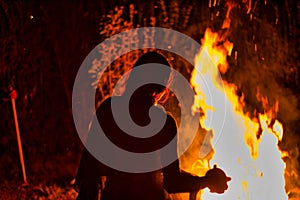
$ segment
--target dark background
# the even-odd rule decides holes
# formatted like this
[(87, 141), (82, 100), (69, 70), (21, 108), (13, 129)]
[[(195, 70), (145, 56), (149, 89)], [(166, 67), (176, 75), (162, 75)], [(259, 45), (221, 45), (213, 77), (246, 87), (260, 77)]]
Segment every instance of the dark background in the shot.
[[(115, 15), (114, 6), (124, 6), (124, 12), (121, 17), (127, 21), (129, 14), (129, 4), (134, 4), (136, 11), (134, 22), (134, 28), (139, 24), (143, 26), (150, 25), (149, 17), (154, 16), (157, 22), (156, 26), (168, 27), (182, 32), (200, 41), (206, 28), (210, 27), (215, 31), (222, 31), (221, 26), (227, 12), (226, 1), (222, 0), (217, 1), (218, 5), (209, 7), (209, 1), (186, 1), (175, 0), (147, 1), (101, 1), (89, 0), (85, 1), (57, 0), (38, 1), (34, 0), (0, 0), (0, 88), (6, 91), (10, 84), (15, 87), (18, 93), (16, 101), (27, 174), (31, 183), (46, 180), (50, 182), (68, 182), (74, 178), (79, 160), (82, 147), (73, 123), (71, 105), (72, 88), (77, 71), (86, 55), (99, 43), (111, 34), (119, 32), (124, 24), (114, 24), (114, 31), (100, 34), (100, 30), (105, 30), (110, 22), (107, 14)], [(295, 0), (269, 1), (258, 1), (253, 0), (251, 6), (251, 12), (247, 15), (247, 7), (250, 1), (234, 1), (236, 6), (230, 14), (231, 24), (228, 39), (235, 44), (232, 52), (238, 51), (238, 59), (234, 60), (234, 54), (228, 58), (230, 65), (230, 69), (223, 77), (228, 81), (236, 84), (240, 92), (245, 94), (245, 111), (250, 112), (255, 111), (264, 112), (255, 95), (258, 87), (263, 95), (268, 96), (270, 104), (274, 104), (275, 100), (279, 100), (278, 119), (283, 123), (285, 134), (280, 146), (284, 150), (288, 151), (291, 156), (286, 159), (289, 168), (295, 170), (299, 166), (300, 106), (299, 26), (300, 22), (300, 3)], [(14, 180), (18, 183), (22, 182), (11, 103), (10, 101), (0, 102), (0, 181)], [(298, 176), (292, 175), (289, 180), (297, 182)], [(257, 44), (257, 52), (253, 49)], [(186, 13), (190, 10), (190, 16)]]

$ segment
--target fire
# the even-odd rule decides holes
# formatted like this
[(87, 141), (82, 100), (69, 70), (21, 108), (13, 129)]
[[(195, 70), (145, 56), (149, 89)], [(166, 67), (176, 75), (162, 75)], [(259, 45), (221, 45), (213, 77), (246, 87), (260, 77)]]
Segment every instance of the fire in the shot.
[[(270, 106), (268, 99), (260, 94), (259, 89), (257, 92), (257, 100), (261, 103), (266, 112), (254, 114), (258, 117), (250, 117), (250, 114), (243, 111), (244, 105), (244, 95), (238, 96), (236, 86), (225, 81), (220, 77), (219, 73), (226, 73), (228, 66), (226, 59), (227, 55), (230, 55), (233, 47), (231, 43), (209, 29), (207, 29), (202, 44), (202, 48), (195, 60), (195, 67), (191, 77), (191, 83), (194, 87), (196, 94), (194, 101), (193, 112), (201, 112), (200, 125), (214, 136), (204, 140), (203, 143), (212, 145), (213, 149), (205, 150), (201, 148), (199, 157), (208, 159), (208, 165), (203, 161), (196, 161), (193, 166), (193, 172), (199, 175), (199, 171), (206, 170), (214, 164), (216, 164), (226, 172), (232, 179), (229, 183), (229, 188), (224, 194), (220, 195), (213, 194), (205, 190), (202, 197), (203, 200), (211, 200), (218, 199), (235, 200), (239, 199), (256, 200), (270, 199), (275, 200), (284, 200), (288, 199), (285, 189), (285, 183), (284, 176), (285, 164), (281, 158), (285, 155), (278, 147), (278, 142), (283, 138), (283, 128), (281, 123), (276, 119), (276, 115), (279, 105), (278, 101)], [(212, 156), (207, 156), (210, 152), (214, 152)]]

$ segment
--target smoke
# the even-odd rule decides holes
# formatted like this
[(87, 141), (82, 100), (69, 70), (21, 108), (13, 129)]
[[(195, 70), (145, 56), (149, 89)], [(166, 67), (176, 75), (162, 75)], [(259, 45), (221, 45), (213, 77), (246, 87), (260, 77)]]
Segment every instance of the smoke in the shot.
[(249, 16), (239, 14), (240, 18), (236, 18), (233, 16), (238, 15), (237, 11), (233, 10), (233, 14), (229, 37), (229, 40), (234, 43), (233, 53), (228, 59), (230, 64), (230, 68), (224, 76), (224, 79), (237, 85), (243, 94), (244, 92), (246, 104), (245, 112), (253, 113), (254, 109), (258, 112), (263, 112), (263, 107), (256, 97), (258, 90), (264, 96), (268, 98), (270, 105), (273, 105), (278, 99), (279, 103), (279, 109), (277, 118), (286, 126), (291, 125), (299, 120), (300, 115), (299, 108), (299, 95), (294, 87), (296, 83), (292, 81), (293, 77), (297, 75), (297, 71), (292, 71), (297, 64), (297, 57), (291, 53), (294, 49), (294, 45), (279, 34), (277, 28), (265, 19), (258, 20), (249, 20)]

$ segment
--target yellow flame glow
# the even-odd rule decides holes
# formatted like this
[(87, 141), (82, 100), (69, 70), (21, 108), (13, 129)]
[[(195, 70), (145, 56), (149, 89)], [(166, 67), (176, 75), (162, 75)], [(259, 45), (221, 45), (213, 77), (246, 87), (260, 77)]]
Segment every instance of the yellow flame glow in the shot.
[[(195, 60), (195, 67), (191, 77), (191, 83), (194, 87), (196, 94), (194, 101), (193, 112), (201, 112), (200, 123), (203, 128), (212, 133), (215, 137), (210, 141), (213, 146), (214, 156), (209, 162), (211, 167), (215, 163), (227, 173), (233, 179), (229, 183), (229, 189), (224, 194), (220, 195), (213, 194), (205, 190), (202, 199), (207, 200), (223, 199), (230, 200), (246, 199), (253, 200), (284, 200), (288, 199), (287, 195), (284, 188), (285, 186), (284, 174), (285, 164), (282, 159), (283, 154), (278, 147), (278, 142), (283, 138), (283, 128), (281, 123), (276, 120), (276, 114), (279, 106), (278, 101), (272, 106), (270, 106), (267, 98), (262, 96), (258, 91), (257, 98), (262, 104), (266, 112), (257, 114), (255, 118), (251, 118), (248, 113), (244, 113), (243, 109), (245, 104), (243, 95), (237, 96), (237, 87), (222, 80), (218, 73), (226, 73), (228, 68), (227, 57), (232, 52), (233, 44), (207, 29), (202, 44), (202, 48)], [(197, 173), (198, 168), (206, 168), (210, 167), (198, 161), (193, 164), (195, 173)], [(215, 123), (214, 121), (220, 121), (222, 117), (225, 120), (221, 130), (217, 127), (219, 122)]]

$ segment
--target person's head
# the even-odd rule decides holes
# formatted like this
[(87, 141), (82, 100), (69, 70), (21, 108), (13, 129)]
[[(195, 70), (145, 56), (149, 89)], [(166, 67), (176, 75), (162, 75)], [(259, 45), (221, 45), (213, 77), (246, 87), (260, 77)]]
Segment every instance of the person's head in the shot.
[[(165, 95), (168, 91), (166, 87), (169, 83), (171, 78), (171, 68), (170, 64), (164, 56), (159, 53), (155, 52), (148, 52), (144, 54), (136, 61), (134, 65), (129, 77), (127, 81), (127, 86), (125, 87), (129, 87), (137, 82), (136, 80), (140, 79), (144, 79), (146, 76), (149, 77), (154, 77), (155, 75), (155, 80), (159, 80), (158, 81), (163, 83), (163, 85), (157, 84), (149, 84), (143, 85), (138, 89), (137, 90), (138, 93), (144, 96), (148, 96), (150, 97), (156, 102), (161, 99), (161, 97)], [(145, 70), (145, 72), (140, 75), (140, 72), (137, 78), (137, 74), (134, 69), (144, 64), (151, 65), (149, 66), (155, 68), (159, 69), (159, 65), (162, 65), (167, 66), (169, 70), (164, 70), (167, 68), (165, 68), (157, 73), (157, 70), (152, 72), (152, 71)]]

